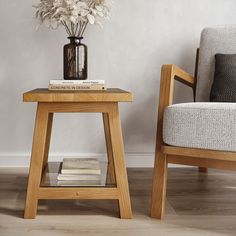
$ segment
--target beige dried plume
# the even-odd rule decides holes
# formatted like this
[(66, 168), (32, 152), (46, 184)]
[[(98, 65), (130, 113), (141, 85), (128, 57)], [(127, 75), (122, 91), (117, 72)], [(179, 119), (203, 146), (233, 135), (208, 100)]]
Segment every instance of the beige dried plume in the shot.
[(101, 25), (100, 19), (105, 18), (103, 19), (108, 19), (110, 16), (111, 0), (40, 0), (40, 2), (35, 6), (36, 10), (36, 18), (37, 18), (48, 27), (54, 29), (58, 28), (58, 26), (63, 25), (65, 28), (69, 36), (74, 37), (82, 37), (86, 28), (88, 24), (97, 24)]

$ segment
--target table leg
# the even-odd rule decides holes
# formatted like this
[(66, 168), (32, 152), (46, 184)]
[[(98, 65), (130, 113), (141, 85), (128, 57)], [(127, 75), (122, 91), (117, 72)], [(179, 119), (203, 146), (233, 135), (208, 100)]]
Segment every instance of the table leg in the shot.
[(43, 163), (47, 146), (49, 147), (47, 140), (47, 128), (50, 127), (50, 121), (53, 117), (48, 113), (47, 104), (43, 103), (38, 103), (35, 123), (34, 136), (32, 148), (31, 160), (30, 167), (27, 192), (26, 203), (25, 209), (24, 218), (31, 219), (35, 218), (37, 212), (38, 198), (38, 192), (40, 185), (42, 173)]
[(199, 172), (206, 173), (208, 172), (208, 168), (202, 167), (200, 167), (198, 168)]
[(124, 219), (128, 219), (132, 218), (132, 214), (130, 198), (128, 182), (126, 167), (125, 161), (124, 150), (122, 134), (120, 119), (118, 107), (118, 103), (114, 103), (111, 107), (110, 112), (109, 110), (108, 117), (110, 130), (111, 144), (113, 156), (114, 166), (117, 185), (117, 187), (119, 195), (119, 201), (120, 217)]
[(104, 129), (106, 144), (108, 160), (108, 172), (109, 178), (111, 183), (114, 184), (116, 183), (114, 167), (113, 155), (111, 141), (111, 137), (109, 124), (108, 113), (103, 113), (103, 119)]
[(44, 170), (47, 164), (48, 160), (49, 149), (50, 145), (51, 135), (52, 128), (53, 118), (53, 113), (49, 113), (48, 116), (47, 128), (46, 139), (44, 154), (43, 163), (43, 170)]

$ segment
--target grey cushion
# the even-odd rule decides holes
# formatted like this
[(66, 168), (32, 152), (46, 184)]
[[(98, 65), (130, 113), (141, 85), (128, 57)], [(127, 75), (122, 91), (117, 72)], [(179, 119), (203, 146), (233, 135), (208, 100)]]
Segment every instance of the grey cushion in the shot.
[(210, 97), (210, 92), (213, 80), (214, 74), (215, 60), (214, 56), (218, 53), (229, 54), (236, 54), (236, 25), (232, 25), (230, 26), (226, 26), (211, 28), (207, 28), (202, 31), (200, 45), (199, 61), (198, 70), (197, 86), (196, 95), (196, 101), (201, 102), (208, 102)]
[(236, 102), (236, 54), (216, 54), (215, 57), (215, 69), (214, 78), (210, 94), (210, 101), (213, 102)]
[(174, 146), (206, 149), (230, 151), (236, 151), (236, 103), (212, 103), (208, 102), (206, 103), (185, 103), (168, 106), (165, 110), (163, 124), (163, 141), (167, 144)]

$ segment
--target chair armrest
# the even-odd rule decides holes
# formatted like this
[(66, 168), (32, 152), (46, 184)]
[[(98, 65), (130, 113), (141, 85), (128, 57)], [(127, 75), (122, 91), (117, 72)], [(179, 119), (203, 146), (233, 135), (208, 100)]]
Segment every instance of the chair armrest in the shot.
[(175, 65), (163, 65), (162, 67), (161, 74), (160, 93), (159, 106), (162, 105), (167, 106), (172, 104), (173, 98), (174, 80), (176, 80), (188, 86), (189, 86), (195, 90), (196, 84), (196, 80), (193, 76), (181, 69)]
[(181, 69), (174, 65), (164, 65), (162, 66), (161, 75), (160, 87), (159, 100), (158, 117), (157, 134), (157, 148), (156, 146), (157, 150), (159, 145), (159, 148), (162, 142), (162, 127), (164, 111), (167, 106), (172, 105), (173, 101), (174, 87), (174, 80), (177, 80), (192, 88), (194, 92), (195, 91), (196, 83), (196, 81), (194, 77)]
[(196, 81), (194, 77), (190, 74), (186, 72), (180, 68), (175, 65), (163, 65), (162, 69), (165, 70), (171, 70), (171, 77), (172, 77), (176, 80), (184, 84), (193, 88), (195, 88), (195, 81)]

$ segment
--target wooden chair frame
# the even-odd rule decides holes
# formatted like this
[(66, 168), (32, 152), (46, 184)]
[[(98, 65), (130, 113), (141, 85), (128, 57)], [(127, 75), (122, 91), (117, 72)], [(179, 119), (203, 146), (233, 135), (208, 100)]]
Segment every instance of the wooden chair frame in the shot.
[(174, 65), (162, 65), (161, 76), (160, 89), (159, 104), (157, 126), (156, 146), (153, 179), (152, 199), (151, 206), (151, 217), (160, 219), (164, 218), (166, 193), (167, 181), (168, 163), (180, 164), (183, 165), (198, 166), (200, 171), (207, 171), (207, 168), (213, 168), (231, 170), (236, 170), (236, 153), (232, 152), (209, 150), (202, 149), (188, 148), (169, 146), (164, 143), (162, 139), (163, 117), (164, 111), (166, 107), (172, 104), (174, 88), (174, 81), (177, 80), (193, 89), (194, 99), (195, 101), (195, 95), (197, 80), (197, 75), (198, 53), (197, 54), (195, 76), (191, 75)]

